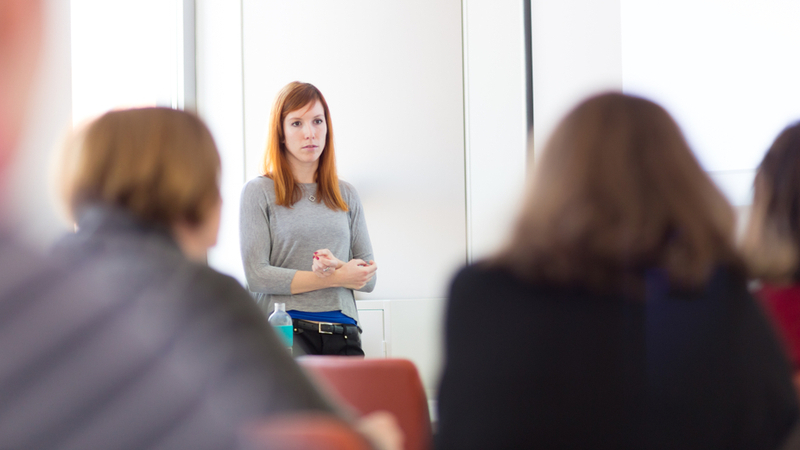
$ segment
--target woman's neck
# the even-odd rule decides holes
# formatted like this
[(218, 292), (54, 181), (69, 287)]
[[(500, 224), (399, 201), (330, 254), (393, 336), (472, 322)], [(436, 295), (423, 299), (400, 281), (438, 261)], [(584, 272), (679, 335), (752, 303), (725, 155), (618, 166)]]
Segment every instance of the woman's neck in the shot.
[(316, 176), (318, 165), (318, 161), (315, 161), (315, 164), (293, 165), (292, 170), (295, 180), (299, 183), (312, 183), (316, 182)]

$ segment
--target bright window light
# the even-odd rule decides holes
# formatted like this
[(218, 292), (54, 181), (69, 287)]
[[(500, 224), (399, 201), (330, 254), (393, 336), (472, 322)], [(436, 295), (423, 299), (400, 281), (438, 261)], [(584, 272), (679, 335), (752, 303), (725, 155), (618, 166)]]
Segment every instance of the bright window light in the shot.
[(800, 29), (796, 26), (800, 13), (800, 1), (783, 1), (675, 0), (668, 2), (621, 0), (623, 89), (626, 93), (639, 94), (657, 101), (671, 112), (682, 128), (701, 163), (735, 205), (746, 205), (751, 202), (753, 177), (756, 167), (774, 138), (789, 123), (800, 119), (800, 52)]
[(73, 124), (77, 124), (112, 109), (140, 106), (164, 106), (177, 108), (182, 107), (183, 77), (182, 2), (178, 0), (71, 0), (72, 83)]

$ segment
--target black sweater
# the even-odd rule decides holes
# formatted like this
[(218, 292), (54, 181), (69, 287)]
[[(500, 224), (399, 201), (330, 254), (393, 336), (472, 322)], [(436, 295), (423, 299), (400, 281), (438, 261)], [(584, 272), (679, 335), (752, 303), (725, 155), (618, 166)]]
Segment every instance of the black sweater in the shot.
[(744, 279), (722, 268), (714, 274), (704, 292), (677, 295), (658, 271), (648, 275), (646, 300), (594, 294), (579, 288), (544, 286), (527, 283), (502, 270), (476, 266), (464, 268), (452, 283), (446, 315), (446, 361), (439, 393), (439, 417), (437, 442), (439, 449), (570, 448), (655, 449), (775, 449), (785, 438), (799, 415), (787, 363), (769, 325), (747, 291)]

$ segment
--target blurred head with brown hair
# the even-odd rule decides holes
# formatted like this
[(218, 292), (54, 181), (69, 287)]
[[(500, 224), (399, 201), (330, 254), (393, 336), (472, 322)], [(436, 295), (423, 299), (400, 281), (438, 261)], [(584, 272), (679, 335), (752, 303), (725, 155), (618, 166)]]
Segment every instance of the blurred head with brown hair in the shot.
[(569, 113), (556, 128), (539, 160), (527, 192), (519, 219), (507, 245), (494, 259), (495, 264), (507, 267), (522, 278), (559, 284), (578, 284), (600, 291), (641, 290), (644, 271), (660, 267), (677, 287), (694, 288), (704, 284), (715, 264), (739, 264), (733, 245), (734, 214), (730, 205), (698, 164), (676, 123), (662, 107), (648, 100), (617, 93), (607, 93), (587, 99)]
[(742, 249), (752, 276), (775, 283), (788, 283), (800, 280), (798, 269), (800, 258), (800, 121), (787, 127), (777, 137), (767, 152), (758, 168), (754, 183), (754, 197), (749, 221), (742, 244)]
[(84, 209), (98, 204), (124, 209), (141, 222), (170, 229), (187, 255), (198, 258), (205, 255), (205, 250), (216, 243), (221, 203), (219, 187), (220, 157), (210, 132), (200, 119), (193, 114), (168, 108), (143, 108), (108, 112), (84, 127), (65, 146), (59, 168), (63, 198), (73, 219), (77, 220)]

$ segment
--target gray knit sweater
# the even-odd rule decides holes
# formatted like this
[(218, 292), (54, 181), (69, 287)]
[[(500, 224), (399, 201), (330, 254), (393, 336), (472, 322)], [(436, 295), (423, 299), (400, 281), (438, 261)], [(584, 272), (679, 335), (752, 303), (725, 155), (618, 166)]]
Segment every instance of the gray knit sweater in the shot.
[[(358, 320), (353, 291), (346, 288), (328, 288), (299, 294), (291, 295), (290, 286), (296, 271), (300, 270), (311, 271), (314, 251), (327, 248), (343, 263), (355, 258), (367, 261), (374, 259), (361, 202), (354, 188), (347, 182), (339, 181), (340, 191), (349, 208), (349, 212), (333, 211), (322, 202), (309, 200), (310, 195), (316, 195), (316, 183), (301, 184), (304, 191), (302, 199), (290, 208), (277, 205), (273, 180), (262, 175), (248, 182), (242, 191), (240, 221), (240, 241), (244, 268), (248, 286), (265, 314), (270, 314), (275, 302), (285, 302), (287, 310), (317, 312), (341, 310), (344, 314)], [(375, 277), (360, 290), (366, 292), (372, 292), (376, 281)]]

